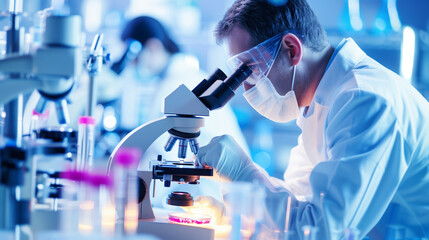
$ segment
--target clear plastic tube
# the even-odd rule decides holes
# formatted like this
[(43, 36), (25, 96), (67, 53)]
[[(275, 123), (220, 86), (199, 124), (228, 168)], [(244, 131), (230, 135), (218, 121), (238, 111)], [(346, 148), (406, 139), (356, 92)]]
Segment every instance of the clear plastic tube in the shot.
[(92, 117), (87, 116), (83, 116), (79, 118), (78, 134), (77, 155), (75, 169), (82, 171), (87, 171), (92, 168), (93, 163), (94, 143), (95, 135), (94, 137), (95, 119)]
[(251, 217), (254, 222), (253, 226), (254, 225), (251, 237), (250, 239), (253, 240), (262, 239), (266, 239), (265, 233), (264, 231), (266, 227), (264, 225), (265, 197), (266, 194), (265, 191), (262, 187), (255, 184), (252, 187), (250, 202)]
[(61, 231), (65, 236), (69, 236), (73, 234), (78, 232), (79, 214), (79, 210), (80, 200), (82, 196), (81, 186), (84, 179), (86, 177), (84, 173), (72, 170), (66, 171), (61, 174), (62, 176), (64, 188), (63, 203), (63, 208), (61, 212)]
[(114, 232), (115, 222), (114, 202), (112, 198), (113, 188), (112, 189), (113, 182), (109, 176), (102, 174), (72, 170), (64, 172), (63, 176), (67, 181), (65, 192), (65, 196), (68, 204), (64, 207), (62, 221), (62, 231), (67, 237), (77, 233), (83, 236), (91, 236), (96, 235), (113, 236)]
[[(104, 175), (89, 173), (86, 176), (85, 183), (82, 188), (83, 197), (79, 205), (79, 232), (83, 234), (101, 234), (112, 235), (114, 231), (114, 223), (112, 227), (112, 213), (108, 210), (113, 205), (110, 198), (110, 186), (112, 185), (109, 177)], [(113, 223), (114, 221), (114, 213), (113, 215)]]
[(115, 203), (119, 221), (123, 220), (123, 225), (121, 224), (119, 228), (114, 232), (120, 235), (133, 235), (137, 232), (138, 222), (138, 203), (137, 172), (136, 170), (142, 154), (140, 150), (136, 148), (121, 148), (116, 155), (114, 172), (115, 184), (115, 194), (116, 198)]
[(246, 221), (249, 217), (250, 213), (250, 203), (252, 184), (245, 182), (233, 182), (228, 184), (226, 189), (227, 193), (225, 195), (226, 207), (227, 213), (231, 220), (231, 232), (229, 238), (231, 240), (236, 240), (249, 238), (251, 235), (252, 229), (248, 228)]

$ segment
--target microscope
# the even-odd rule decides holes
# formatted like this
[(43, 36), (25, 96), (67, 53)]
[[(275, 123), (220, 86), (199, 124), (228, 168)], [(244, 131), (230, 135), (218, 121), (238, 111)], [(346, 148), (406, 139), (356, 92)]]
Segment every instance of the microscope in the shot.
[[(59, 124), (69, 123), (69, 116), (65, 98), (71, 91), (75, 82), (74, 78), (79, 74), (82, 67), (82, 56), (80, 44), (81, 22), (80, 16), (59, 16), (53, 15), (47, 17), (42, 45), (34, 52), (27, 54), (21, 54), (17, 51), (13, 51), (0, 61), (0, 100), (0, 105), (13, 101), (21, 94), (26, 94), (38, 89), (42, 97), (39, 101), (36, 111), (42, 112), (48, 101), (52, 101), (56, 104), (56, 108)], [(0, 218), (0, 229), (15, 230), (16, 239), (26, 239), (22, 235), (21, 227), (28, 227), (33, 213), (30, 214), (30, 206), (35, 194), (35, 179), (36, 163), (32, 156), (33, 147), (26, 142), (21, 143), (22, 132), (17, 131), (13, 146), (0, 146), (0, 198), (0, 210), (4, 213)], [(17, 13), (12, 13), (12, 27), (8, 34), (8, 45), (20, 45), (13, 40), (19, 39), (18, 23), (19, 19)], [(54, 147), (49, 149), (45, 148), (41, 151), (61, 151), (68, 152), (63, 148)], [(17, 119), (11, 119), (11, 124), (19, 125), (23, 123)]]
[[(46, 29), (44, 35), (42, 46), (37, 49), (35, 53), (23, 55), (12, 55), (0, 60), (0, 72), (6, 74), (20, 74), (20, 77), (11, 78), (0, 81), (0, 105), (16, 98), (20, 94), (25, 94), (37, 89), (43, 97), (38, 104), (37, 111), (42, 112), (47, 100), (53, 101), (57, 104), (58, 120), (61, 124), (69, 122), (69, 115), (67, 110), (65, 97), (70, 93), (74, 84), (74, 76), (78, 75), (82, 67), (82, 55), (80, 46), (80, 29), (81, 21), (80, 16), (51, 16), (46, 19)], [(21, 76), (26, 75), (26, 77)]]
[[(222, 107), (234, 96), (234, 92), (244, 80), (252, 74), (251, 68), (242, 63), (228, 78), (222, 70), (218, 69), (207, 79), (202, 80), (192, 91), (182, 84), (164, 99), (164, 111), (165, 117), (139, 126), (124, 137), (114, 150), (109, 159), (107, 171), (109, 173), (119, 150), (127, 148), (138, 148), (144, 154), (148, 147), (160, 136), (168, 131), (170, 136), (164, 148), (168, 153), (178, 141), (178, 160), (164, 160), (161, 155), (151, 163), (152, 171), (138, 171), (139, 185), (139, 217), (138, 232), (153, 234), (167, 240), (178, 236), (182, 239), (214, 239), (214, 229), (169, 223), (166, 219), (155, 215), (150, 202), (149, 189), (152, 180), (160, 180), (164, 183), (164, 187), (170, 187), (171, 182), (197, 184), (201, 176), (213, 176), (213, 168), (202, 165), (198, 160), (192, 161), (185, 161), (188, 145), (193, 154), (197, 155), (199, 150), (198, 137), (200, 133), (200, 128), (204, 126), (204, 117), (209, 117), (209, 112)], [(193, 197), (188, 192), (172, 192), (167, 200), (167, 204), (179, 206), (193, 206)]]

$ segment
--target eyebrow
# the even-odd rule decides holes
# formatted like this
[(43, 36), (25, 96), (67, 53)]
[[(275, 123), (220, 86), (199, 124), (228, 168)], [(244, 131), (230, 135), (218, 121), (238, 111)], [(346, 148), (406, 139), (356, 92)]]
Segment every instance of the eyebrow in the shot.
[(244, 58), (246, 59), (239, 58), (243, 63), (248, 64), (254, 63), (253, 59), (252, 58), (248, 59)]

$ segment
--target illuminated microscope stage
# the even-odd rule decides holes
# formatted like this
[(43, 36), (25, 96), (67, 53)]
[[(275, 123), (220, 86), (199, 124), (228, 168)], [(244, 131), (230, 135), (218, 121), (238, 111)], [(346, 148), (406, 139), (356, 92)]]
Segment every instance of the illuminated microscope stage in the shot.
[[(143, 200), (140, 203), (140, 214), (138, 228), (138, 233), (143, 233), (152, 234), (163, 239), (169, 239), (198, 240), (202, 239), (213, 240), (215, 236), (215, 231), (210, 223), (210, 218), (190, 213), (173, 213), (168, 210), (156, 208), (152, 209), (149, 195), (150, 193), (151, 181), (158, 179), (163, 181), (165, 187), (170, 187), (172, 181), (182, 183), (197, 184), (201, 176), (213, 176), (213, 169), (208, 167), (200, 166), (196, 166), (194, 162), (182, 161), (164, 161), (160, 155), (158, 159), (152, 167), (152, 171), (139, 171), (138, 176), (144, 183), (140, 190), (145, 192)], [(185, 192), (173, 192), (168, 199), (169, 204), (177, 206), (191, 206), (193, 202), (189, 194)]]

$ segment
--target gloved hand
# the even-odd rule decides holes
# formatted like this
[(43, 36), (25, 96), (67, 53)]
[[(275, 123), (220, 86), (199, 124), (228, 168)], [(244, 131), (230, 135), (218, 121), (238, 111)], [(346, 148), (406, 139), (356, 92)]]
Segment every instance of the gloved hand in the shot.
[(209, 144), (199, 149), (198, 156), (199, 161), (203, 164), (213, 167), (220, 176), (232, 181), (252, 181), (255, 173), (259, 171), (248, 155), (240, 147), (230, 135), (223, 135), (213, 138)]
[(224, 204), (213, 197), (209, 196), (197, 196), (195, 199), (194, 203), (194, 207), (199, 209), (200, 210), (202, 214), (206, 214), (211, 216), (214, 221), (218, 224), (222, 224), (227, 221), (224, 219), (225, 215), (225, 208)]

